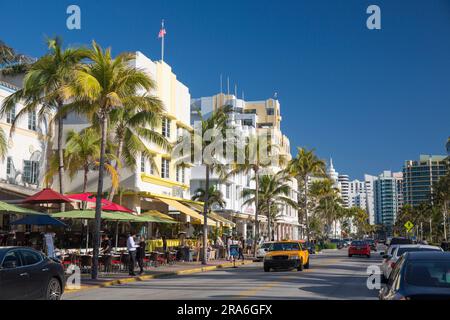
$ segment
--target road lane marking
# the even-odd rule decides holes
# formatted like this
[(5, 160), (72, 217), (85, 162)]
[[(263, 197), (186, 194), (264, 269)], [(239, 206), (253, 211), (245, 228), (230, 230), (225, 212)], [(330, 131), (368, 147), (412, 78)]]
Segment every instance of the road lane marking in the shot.
[(262, 291), (268, 290), (268, 289), (281, 284), (278, 282), (273, 282), (256, 288), (254, 289), (243, 291), (238, 294), (239, 297), (243, 298), (253, 296)]

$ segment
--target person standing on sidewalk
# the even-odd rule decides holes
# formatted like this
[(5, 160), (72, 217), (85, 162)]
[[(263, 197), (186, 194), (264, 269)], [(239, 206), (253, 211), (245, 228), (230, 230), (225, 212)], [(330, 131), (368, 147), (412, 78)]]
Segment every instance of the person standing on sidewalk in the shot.
[(135, 244), (134, 238), (136, 234), (130, 233), (127, 240), (127, 248), (129, 255), (129, 274), (130, 276), (134, 276), (136, 275), (134, 271), (135, 266), (136, 262), (136, 250), (139, 246)]
[(238, 243), (239, 247), (238, 248), (238, 260), (241, 259), (242, 259), (243, 262), (245, 259), (243, 253), (245, 245), (245, 241), (244, 241), (243, 237), (241, 237)]
[(136, 257), (140, 270), (139, 275), (142, 275), (144, 272), (144, 266), (145, 250), (146, 244), (144, 236), (140, 236), (139, 246), (136, 251)]

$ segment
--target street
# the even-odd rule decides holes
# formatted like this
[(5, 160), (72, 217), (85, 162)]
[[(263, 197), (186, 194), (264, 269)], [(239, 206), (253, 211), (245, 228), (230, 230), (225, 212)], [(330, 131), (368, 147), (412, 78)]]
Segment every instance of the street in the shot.
[(378, 252), (372, 252), (372, 258), (360, 257), (348, 258), (346, 248), (338, 251), (328, 251), (324, 253), (311, 256), (311, 268), (302, 272), (292, 271), (280, 271), (265, 273), (262, 267), (262, 263), (256, 263), (234, 269), (232, 268), (184, 276), (138, 282), (98, 289), (88, 290), (65, 294), (63, 299), (68, 300), (174, 300), (239, 299), (279, 299), (283, 300), (308, 299), (367, 300), (377, 299), (378, 291), (368, 289), (366, 285), (367, 277), (367, 266), (372, 265), (380, 265), (381, 257)]

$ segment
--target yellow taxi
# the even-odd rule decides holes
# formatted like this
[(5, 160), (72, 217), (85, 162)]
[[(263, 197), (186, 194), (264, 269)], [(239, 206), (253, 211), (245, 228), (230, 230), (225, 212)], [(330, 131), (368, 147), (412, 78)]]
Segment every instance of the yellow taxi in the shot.
[(295, 241), (292, 240), (288, 241), (282, 241), (274, 242), (270, 245), (264, 258), (264, 271), (269, 273), (271, 269), (296, 269), (301, 272), (304, 268), (309, 270), (310, 264), (309, 253), (307, 248), (303, 247), (301, 241)]

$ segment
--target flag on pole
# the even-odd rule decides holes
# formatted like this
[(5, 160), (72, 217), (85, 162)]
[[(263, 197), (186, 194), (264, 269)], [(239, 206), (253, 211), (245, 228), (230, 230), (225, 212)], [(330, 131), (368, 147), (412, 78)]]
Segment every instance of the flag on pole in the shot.
[(164, 19), (162, 22), (162, 26), (158, 36), (158, 38), (164, 38), (166, 34), (166, 30), (164, 26)]

